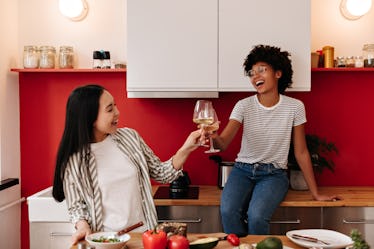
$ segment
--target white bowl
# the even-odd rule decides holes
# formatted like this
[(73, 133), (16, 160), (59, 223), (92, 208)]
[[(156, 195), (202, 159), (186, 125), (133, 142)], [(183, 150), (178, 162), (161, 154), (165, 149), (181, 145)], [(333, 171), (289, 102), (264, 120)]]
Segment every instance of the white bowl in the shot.
[(98, 242), (92, 241), (102, 238), (110, 239), (116, 237), (116, 232), (98, 232), (86, 236), (86, 240), (90, 245), (95, 247), (97, 249), (122, 249), (129, 240), (130, 240), (131, 236), (128, 234), (124, 234), (120, 236), (118, 236), (119, 242)]

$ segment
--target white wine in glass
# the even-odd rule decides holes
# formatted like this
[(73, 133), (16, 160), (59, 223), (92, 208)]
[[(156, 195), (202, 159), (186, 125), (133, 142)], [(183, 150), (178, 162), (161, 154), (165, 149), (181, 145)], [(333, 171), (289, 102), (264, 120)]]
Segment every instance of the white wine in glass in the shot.
[(209, 125), (213, 123), (214, 117), (213, 109), (211, 101), (203, 100), (198, 100), (195, 105), (193, 116), (193, 122), (197, 124), (204, 125)]
[[(204, 128), (206, 126), (213, 124), (214, 120), (214, 114), (213, 112), (214, 110), (212, 106), (212, 102), (211, 101), (203, 100), (198, 100), (195, 105), (193, 116), (193, 122), (199, 125), (201, 127), (199, 128)], [(204, 146), (208, 146), (200, 143), (199, 146)]]
[[(204, 130), (208, 132), (213, 132), (219, 129), (220, 120), (219, 122), (218, 117), (214, 109), (213, 110), (213, 123), (209, 125), (203, 127)], [(214, 146), (212, 137), (210, 137), (210, 149), (204, 152), (207, 153), (213, 153), (221, 151), (219, 149), (215, 149)]]

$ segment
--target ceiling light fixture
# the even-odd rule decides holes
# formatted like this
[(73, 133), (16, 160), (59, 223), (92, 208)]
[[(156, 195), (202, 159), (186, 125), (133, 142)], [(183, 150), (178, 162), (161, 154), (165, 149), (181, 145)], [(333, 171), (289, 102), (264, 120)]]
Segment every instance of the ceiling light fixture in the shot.
[(340, 6), (340, 10), (343, 16), (348, 19), (351, 20), (356, 20), (360, 18), (367, 13), (368, 13), (371, 8), (372, 4), (372, 0), (342, 0)]
[(87, 15), (88, 11), (88, 5), (86, 1), (87, 0), (59, 0), (59, 8), (61, 13), (66, 17), (73, 21), (80, 21), (84, 19)]

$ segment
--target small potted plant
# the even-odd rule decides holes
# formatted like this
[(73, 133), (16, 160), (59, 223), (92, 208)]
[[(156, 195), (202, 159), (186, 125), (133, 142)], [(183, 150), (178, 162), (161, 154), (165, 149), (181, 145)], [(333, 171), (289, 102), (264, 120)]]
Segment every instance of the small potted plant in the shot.
[[(335, 165), (331, 158), (332, 154), (338, 154), (338, 150), (333, 142), (327, 142), (325, 138), (321, 138), (316, 135), (312, 135), (306, 134), (306, 141), (307, 145), (310, 155), (313, 168), (316, 173), (322, 173), (323, 169), (327, 169), (334, 173)], [(293, 144), (291, 144), (289, 153), (288, 158), (288, 168), (290, 171), (290, 180), (291, 188), (297, 190), (307, 190), (308, 188), (300, 168), (296, 160), (293, 149)]]

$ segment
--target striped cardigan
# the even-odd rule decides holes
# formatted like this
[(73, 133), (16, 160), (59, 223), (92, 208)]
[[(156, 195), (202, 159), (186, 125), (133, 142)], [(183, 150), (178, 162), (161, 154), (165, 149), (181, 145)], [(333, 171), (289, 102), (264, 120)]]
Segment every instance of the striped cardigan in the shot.
[[(119, 128), (117, 132), (111, 135), (121, 151), (125, 154), (138, 169), (138, 178), (141, 191), (142, 207), (144, 216), (146, 220), (144, 222), (149, 230), (154, 228), (157, 223), (157, 215), (152, 195), (152, 188), (150, 178), (162, 183), (167, 183), (172, 181), (182, 175), (182, 171), (173, 169), (172, 158), (162, 163), (135, 130), (128, 128)], [(74, 224), (79, 220), (86, 220), (93, 231), (101, 231), (103, 228), (103, 216), (101, 195), (98, 182), (96, 163), (94, 155), (90, 154), (88, 168), (85, 164), (80, 153), (76, 153), (70, 157), (65, 171), (64, 180), (64, 190), (70, 221)]]

